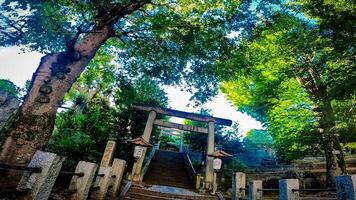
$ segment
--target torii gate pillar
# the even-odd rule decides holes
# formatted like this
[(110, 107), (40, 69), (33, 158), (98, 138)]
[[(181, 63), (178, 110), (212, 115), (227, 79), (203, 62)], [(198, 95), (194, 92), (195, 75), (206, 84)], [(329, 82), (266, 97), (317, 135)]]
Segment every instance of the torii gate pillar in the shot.
[[(132, 175), (133, 176), (132, 179), (134, 181), (142, 181), (141, 172), (142, 166), (145, 158), (147, 147), (143, 147), (143, 153), (141, 158), (140, 158), (134, 163)], [(142, 138), (148, 142), (149, 142), (152, 131), (153, 125), (154, 125), (154, 121), (156, 118), (156, 112), (154, 111), (150, 111), (146, 124)]]
[(208, 187), (212, 186), (214, 181), (214, 175), (213, 162), (213, 158), (208, 156), (209, 154), (213, 153), (215, 149), (214, 146), (215, 128), (215, 122), (213, 121), (209, 121), (208, 126), (208, 132), (207, 147), (206, 164), (205, 177), (205, 181)]

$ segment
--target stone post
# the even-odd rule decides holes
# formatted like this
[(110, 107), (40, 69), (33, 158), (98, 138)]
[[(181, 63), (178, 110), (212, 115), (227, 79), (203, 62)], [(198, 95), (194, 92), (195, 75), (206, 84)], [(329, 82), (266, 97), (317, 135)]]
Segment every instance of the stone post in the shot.
[(299, 180), (297, 179), (283, 179), (279, 181), (279, 199), (282, 200), (299, 200), (299, 192), (295, 191), (294, 193), (293, 190), (295, 189), (299, 189)]
[(100, 167), (98, 173), (99, 176), (97, 176), (94, 185), (94, 187), (98, 187), (99, 188), (95, 189), (92, 191), (90, 199), (95, 200), (104, 200), (106, 196), (107, 192), (112, 180), (112, 167)]
[(97, 168), (97, 164), (95, 163), (80, 161), (77, 166), (75, 172), (76, 173), (83, 173), (83, 176), (79, 177), (80, 176), (73, 176), (71, 180), (71, 182), (69, 188), (70, 191), (75, 191), (75, 193), (71, 194), (69, 198), (69, 199), (74, 200), (86, 200), (88, 196), (90, 188), (93, 182), (94, 178)]
[(16, 189), (20, 191), (26, 190), (30, 190), (29, 195), (24, 199), (29, 199), (44, 200), (48, 199), (51, 192), (52, 188), (61, 169), (63, 161), (66, 159), (53, 153), (44, 152), (38, 150), (34, 155), (28, 166), (31, 167), (40, 167), (42, 171), (39, 173), (32, 173), (29, 171), (25, 171)]
[(205, 181), (207, 185), (207, 187), (211, 187), (213, 185), (214, 177), (213, 160), (214, 158), (207, 156), (210, 154), (214, 152), (214, 143), (215, 123), (212, 121), (211, 120), (208, 124), (208, 130), (207, 149), (206, 165), (205, 176)]
[(336, 181), (337, 199), (340, 200), (356, 200), (356, 175), (342, 175), (340, 176), (336, 176)]
[(195, 178), (195, 189), (198, 189), (196, 190), (200, 189), (201, 184), (202, 180), (203, 177), (199, 174), (197, 174)]
[(232, 200), (234, 200), (245, 199), (245, 195), (246, 181), (246, 174), (241, 172), (236, 172), (233, 177), (232, 182), (232, 191), (233, 189)]
[(112, 197), (118, 197), (119, 195), (120, 186), (122, 181), (126, 165), (126, 161), (124, 160), (118, 159), (114, 159), (112, 166), (112, 175), (116, 177), (113, 177), (112, 186)]
[(102, 159), (100, 165), (100, 167), (109, 167), (111, 165), (113, 157), (116, 147), (116, 142), (112, 140), (109, 140), (107, 143)]
[(179, 131), (180, 135), (180, 147), (179, 152), (183, 152), (183, 131), (181, 130)]
[[(144, 147), (142, 157), (135, 162), (133, 167), (132, 178), (133, 181), (138, 181), (142, 180), (141, 177), (141, 171), (147, 149), (148, 148)], [(151, 111), (149, 114), (148, 120), (147, 120), (144, 132), (142, 138), (149, 142), (154, 122), (154, 121), (156, 118), (156, 113), (155, 111)]]
[(250, 181), (249, 188), (249, 200), (262, 200), (262, 181), (260, 180), (255, 180), (251, 182)]

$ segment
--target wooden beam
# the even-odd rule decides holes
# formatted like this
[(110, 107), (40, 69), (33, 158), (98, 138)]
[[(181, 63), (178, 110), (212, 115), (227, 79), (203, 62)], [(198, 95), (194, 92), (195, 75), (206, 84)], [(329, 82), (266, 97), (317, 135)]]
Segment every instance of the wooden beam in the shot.
[(164, 121), (160, 120), (155, 120), (154, 123), (155, 125), (163, 127), (172, 128), (186, 131), (190, 131), (194, 132), (203, 133), (207, 134), (208, 133), (208, 129), (206, 128), (198, 127), (189, 125), (185, 125), (169, 122)]
[(232, 122), (231, 120), (220, 118), (193, 113), (185, 112), (172, 109), (157, 107), (153, 106), (139, 105), (133, 105), (133, 108), (138, 110), (147, 111), (155, 111), (155, 112), (160, 114), (172, 116), (182, 118), (198, 121), (204, 122), (208, 122), (212, 121), (220, 125), (231, 126)]

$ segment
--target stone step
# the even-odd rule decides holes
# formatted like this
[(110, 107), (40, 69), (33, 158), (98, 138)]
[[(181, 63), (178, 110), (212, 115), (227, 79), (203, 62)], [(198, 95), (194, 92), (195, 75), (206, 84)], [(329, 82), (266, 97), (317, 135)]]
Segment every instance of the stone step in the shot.
[(146, 174), (142, 182), (152, 185), (161, 185), (177, 187), (182, 188), (191, 189), (193, 185), (190, 180), (185, 168), (183, 156), (178, 152), (174, 152), (162, 150), (158, 150), (155, 155), (151, 162)]
[(144, 200), (215, 200), (218, 199), (214, 196), (193, 195), (184, 195), (168, 193), (159, 192), (150, 190), (143, 187), (137, 186), (135, 186), (135, 185), (131, 187), (129, 191), (125, 197), (125, 199)]

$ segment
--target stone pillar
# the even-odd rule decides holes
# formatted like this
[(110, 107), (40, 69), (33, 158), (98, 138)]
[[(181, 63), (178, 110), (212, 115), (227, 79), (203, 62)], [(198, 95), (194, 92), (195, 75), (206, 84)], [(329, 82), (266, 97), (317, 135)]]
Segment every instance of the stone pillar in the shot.
[(112, 166), (112, 175), (116, 177), (113, 178), (112, 187), (112, 197), (118, 197), (119, 195), (120, 186), (122, 181), (126, 165), (126, 161), (124, 160), (118, 159), (114, 159)]
[(241, 172), (236, 172), (233, 177), (232, 184), (232, 189), (233, 191), (232, 196), (232, 200), (234, 200), (245, 199), (245, 195), (246, 181), (246, 174)]
[(179, 151), (182, 152), (183, 152), (183, 131), (181, 130), (179, 131), (180, 135), (180, 147)]
[(32, 173), (29, 171), (25, 171), (16, 189), (20, 191), (27, 190), (31, 190), (26, 198), (26, 199), (47, 200), (51, 192), (52, 188), (61, 169), (63, 161), (66, 159), (53, 153), (44, 152), (38, 150), (34, 155), (28, 166), (31, 167), (40, 167), (42, 171), (39, 173)]
[[(143, 163), (147, 149), (145, 146), (143, 149), (143, 153), (142, 157), (135, 162), (133, 167), (132, 178), (133, 181), (138, 181), (142, 180), (141, 177), (141, 171)], [(153, 126), (154, 121), (156, 118), (156, 113), (155, 111), (151, 111), (149, 114), (148, 120), (147, 120), (144, 132), (142, 138), (149, 142)]]
[(94, 178), (97, 168), (97, 164), (95, 163), (80, 161), (77, 166), (75, 172), (76, 173), (83, 173), (83, 176), (79, 177), (80, 176), (73, 176), (71, 180), (71, 182), (69, 188), (70, 191), (75, 191), (69, 198), (69, 199), (74, 200), (86, 200), (88, 196), (90, 188), (93, 182)]
[(213, 184), (214, 179), (214, 175), (213, 162), (214, 158), (208, 156), (208, 154), (210, 154), (214, 152), (214, 143), (215, 123), (212, 121), (211, 120), (208, 124), (208, 130), (207, 149), (206, 165), (205, 176), (205, 182), (206, 182), (208, 187), (212, 186)]
[(97, 176), (94, 185), (94, 187), (99, 187), (91, 192), (91, 196), (90, 199), (95, 200), (104, 200), (106, 196), (108, 189), (111, 183), (112, 177), (112, 168), (110, 167), (100, 167), (98, 172), (99, 173), (97, 174), (102, 176)]
[(294, 193), (293, 190), (294, 189), (299, 189), (299, 180), (297, 179), (283, 179), (279, 181), (279, 199), (282, 200), (299, 200), (299, 192), (295, 191)]
[(340, 176), (336, 176), (336, 181), (337, 199), (340, 200), (356, 200), (356, 175), (342, 175)]
[(249, 188), (249, 200), (262, 200), (262, 181), (260, 180), (255, 180), (251, 182), (250, 181)]
[(107, 143), (102, 159), (100, 165), (100, 167), (107, 167), (111, 165), (113, 157), (116, 147), (116, 142), (112, 140), (109, 140)]
[(195, 178), (195, 189), (198, 189), (196, 190), (200, 189), (203, 177), (199, 174), (197, 174)]

